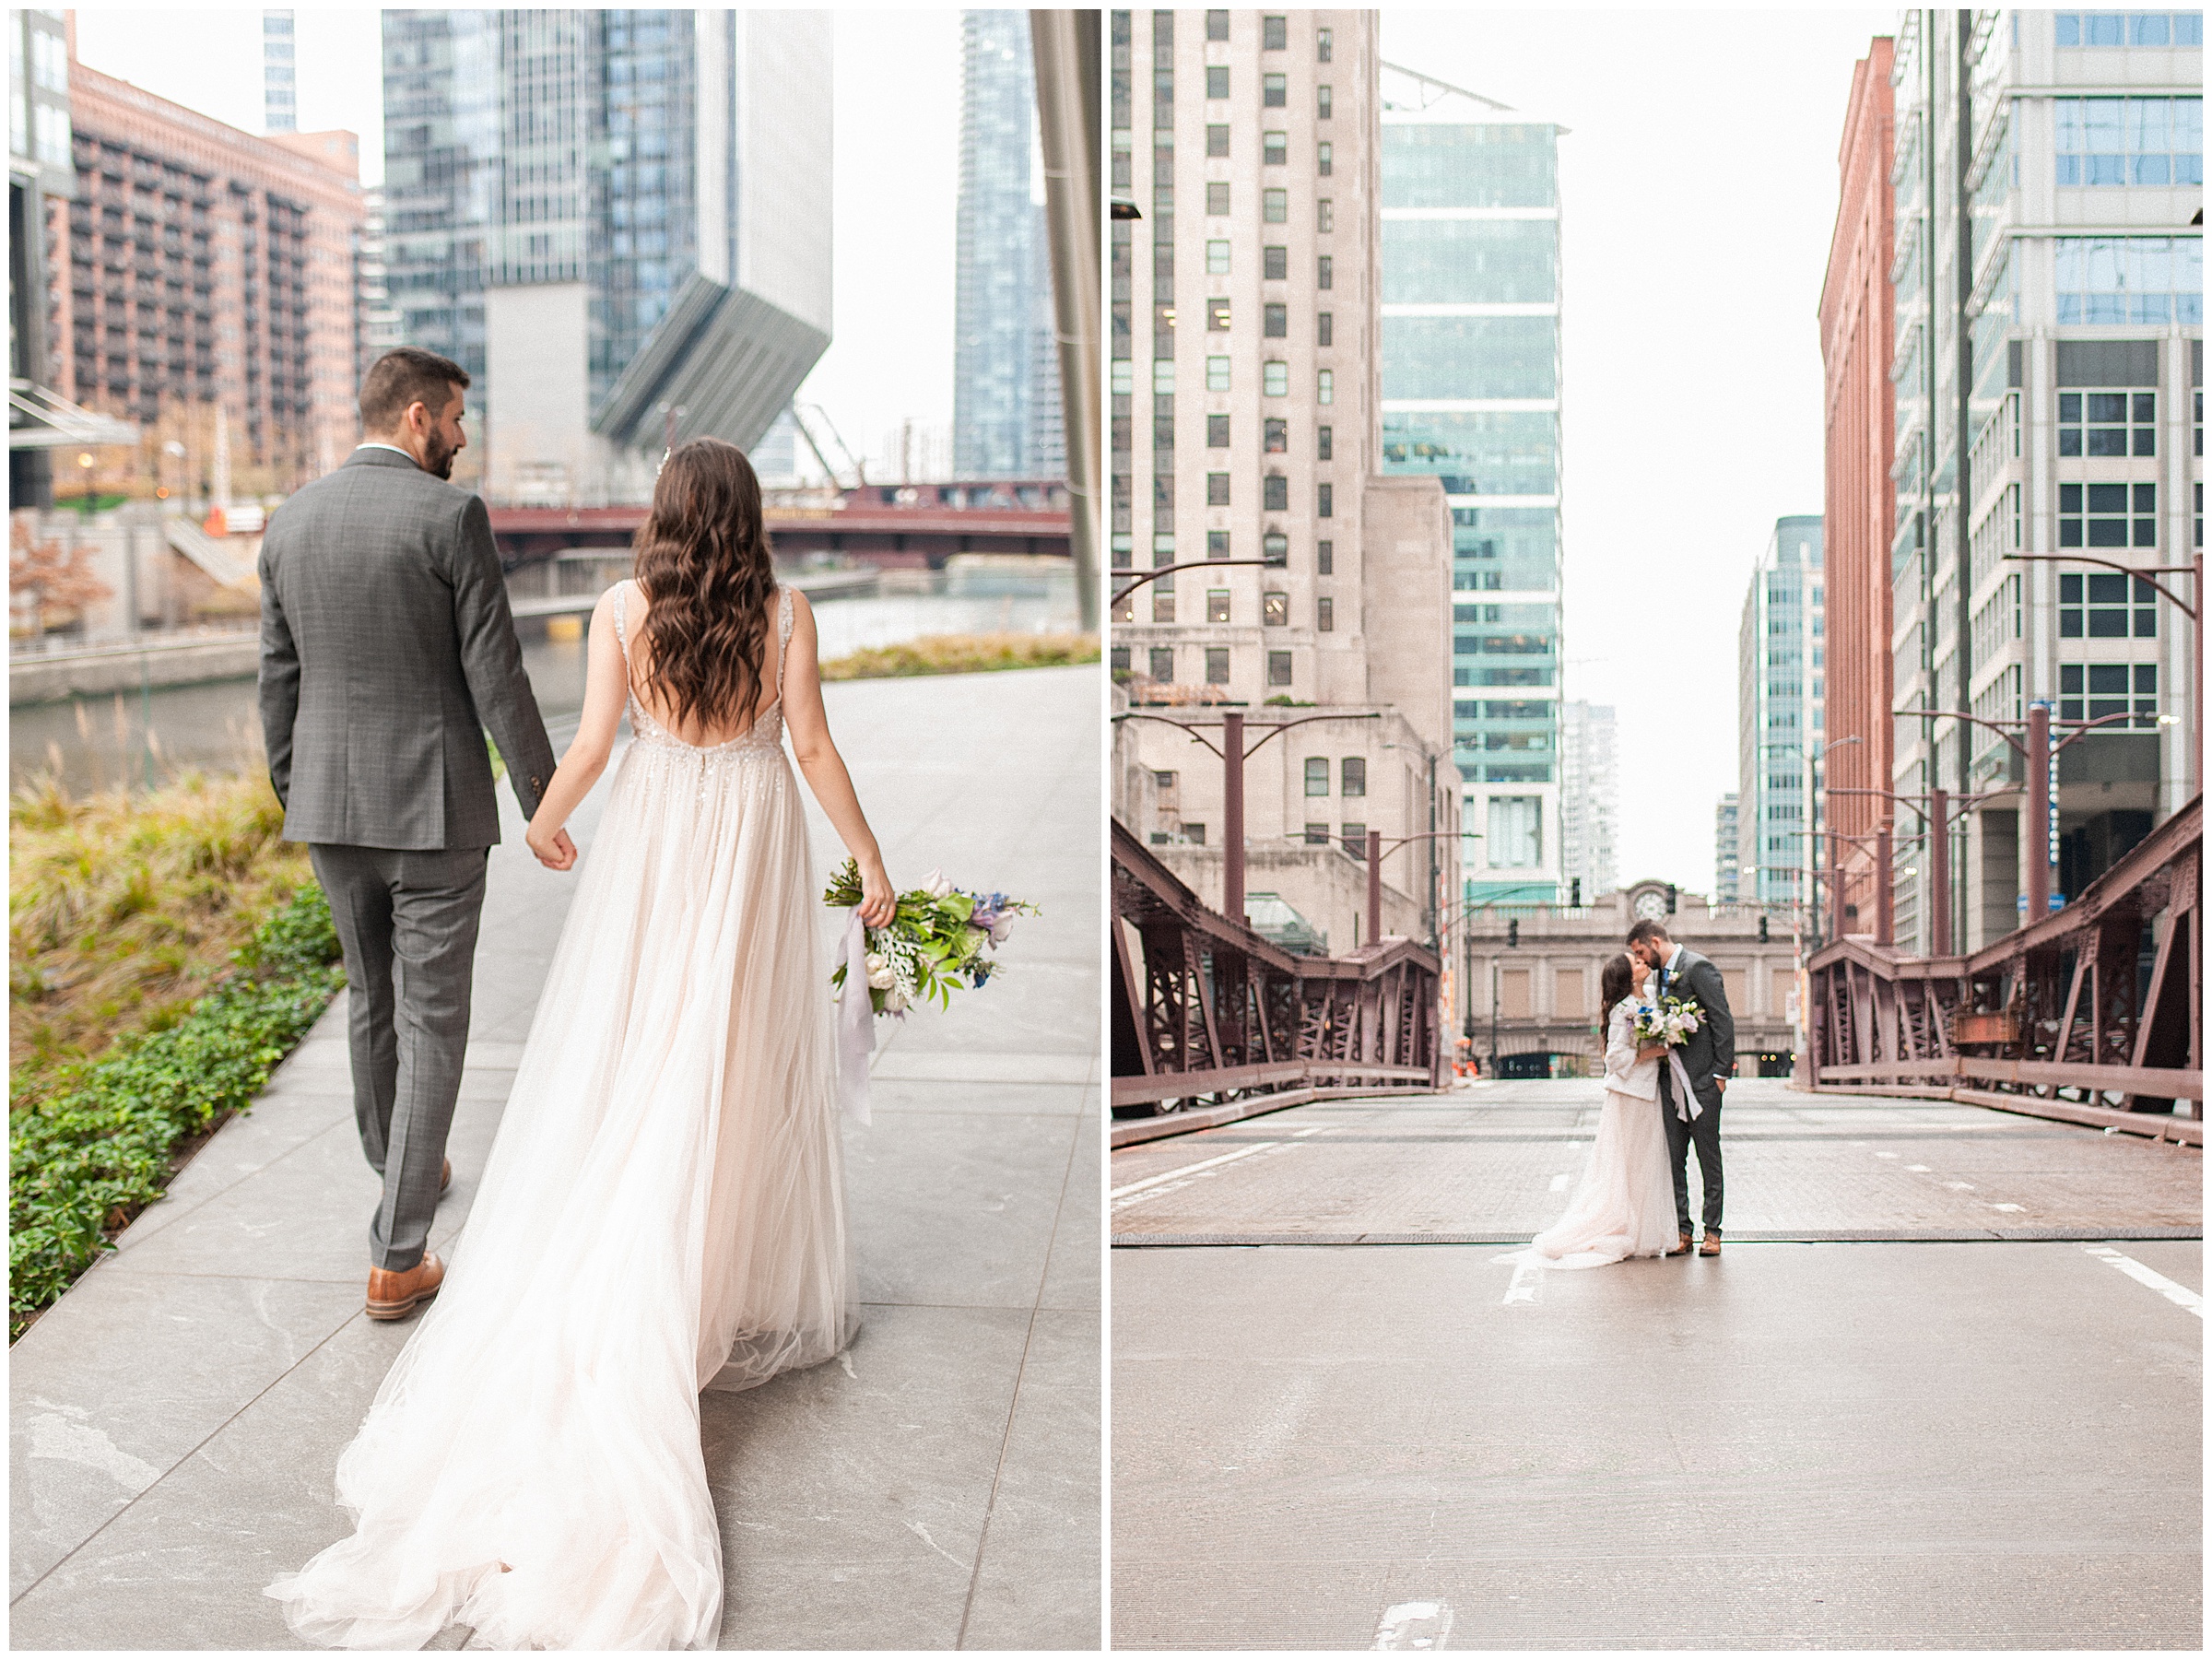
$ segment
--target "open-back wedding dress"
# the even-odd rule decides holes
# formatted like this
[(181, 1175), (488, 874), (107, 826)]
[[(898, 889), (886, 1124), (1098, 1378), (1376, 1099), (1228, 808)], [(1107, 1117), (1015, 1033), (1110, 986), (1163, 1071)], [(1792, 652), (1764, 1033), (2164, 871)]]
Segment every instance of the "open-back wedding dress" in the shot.
[(1641, 1004), (1628, 996), (1614, 1007), (1608, 1018), (1606, 1054), (1606, 1093), (1591, 1159), (1562, 1218), (1533, 1241), (1533, 1252), (1554, 1267), (1594, 1267), (1635, 1256), (1664, 1254), (1677, 1241), (1674, 1193), (1665, 1132), (1658, 1093), (1659, 1058), (1638, 1062), (1633, 1023)]
[[(780, 696), (735, 739), (703, 748), (677, 738), (641, 705), (633, 682), (628, 706), (632, 733), (559, 941), (481, 1185), (441, 1293), (394, 1365), (337, 1470), (337, 1491), (358, 1531), (269, 1587), (296, 1633), (318, 1644), (415, 1648), (454, 1623), (494, 1648), (712, 1648), (723, 1603), (721, 1540), (700, 1445), (700, 1390), (746, 1387), (833, 1357), (852, 1334), (853, 1312), (826, 976), (801, 795), (782, 750)], [(794, 618), (786, 590), (777, 596), (777, 690)], [(616, 629), (628, 662), (627, 585), (615, 591)]]

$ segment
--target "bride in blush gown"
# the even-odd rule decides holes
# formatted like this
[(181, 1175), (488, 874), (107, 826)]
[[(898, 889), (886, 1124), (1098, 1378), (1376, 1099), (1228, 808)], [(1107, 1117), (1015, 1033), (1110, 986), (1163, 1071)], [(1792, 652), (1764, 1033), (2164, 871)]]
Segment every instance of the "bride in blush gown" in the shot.
[(754, 471), (734, 445), (699, 439), (667, 456), (638, 544), (637, 580), (612, 588), (594, 613), (582, 724), (528, 830), (532, 851), (556, 869), (576, 859), (559, 831), (608, 763), (625, 706), (633, 729), (559, 942), (481, 1185), (440, 1296), (394, 1365), (337, 1470), (337, 1492), (357, 1530), (267, 1589), (303, 1640), (358, 1648), (418, 1647), (454, 1623), (493, 1648), (702, 1648), (717, 1642), (723, 1593), (720, 1534), (700, 1444), (700, 1390), (743, 1387), (833, 1358), (853, 1332), (827, 972), (804, 813), (782, 737), (861, 871), (864, 920), (887, 924), (896, 900), (825, 720), (809, 607), (773, 579)]
[(1656, 1043), (1638, 1047), (1632, 1030), (1638, 1009), (1648, 1007), (1643, 993), (1650, 969), (1624, 954), (1607, 960), (1601, 972), (1602, 1024), (1606, 1031), (1606, 1094), (1591, 1159), (1563, 1216), (1532, 1242), (1535, 1257), (1554, 1267), (1599, 1267), (1629, 1257), (1664, 1255), (1677, 1244), (1675, 1198), (1657, 1080), (1665, 1047)]

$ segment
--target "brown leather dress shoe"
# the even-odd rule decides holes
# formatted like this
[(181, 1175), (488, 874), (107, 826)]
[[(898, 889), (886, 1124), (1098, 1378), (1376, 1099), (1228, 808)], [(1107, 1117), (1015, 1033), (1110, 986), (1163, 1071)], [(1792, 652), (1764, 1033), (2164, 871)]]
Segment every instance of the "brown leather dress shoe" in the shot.
[(1702, 1256), (1717, 1257), (1722, 1252), (1721, 1235), (1716, 1231), (1708, 1230), (1704, 1235), (1698, 1253)]
[(441, 1160), (441, 1172), (440, 1189), (441, 1195), (451, 1187), (453, 1173), (450, 1160)]
[(391, 1321), (405, 1318), (436, 1295), (442, 1282), (443, 1266), (437, 1255), (426, 1253), (420, 1263), (408, 1270), (371, 1269), (368, 1281), (366, 1313), (371, 1320)]
[(1677, 1246), (1665, 1254), (1668, 1256), (1673, 1256), (1691, 1254), (1694, 1242), (1693, 1237), (1688, 1230), (1679, 1234)]

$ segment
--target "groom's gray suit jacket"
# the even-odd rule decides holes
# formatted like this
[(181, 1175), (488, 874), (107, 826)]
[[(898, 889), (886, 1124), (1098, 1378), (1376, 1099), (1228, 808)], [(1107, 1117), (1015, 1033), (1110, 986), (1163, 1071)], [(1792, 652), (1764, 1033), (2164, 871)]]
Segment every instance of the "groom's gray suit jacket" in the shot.
[[(1722, 974), (1708, 959), (1684, 947), (1679, 960), (1665, 980), (1660, 995), (1698, 1002), (1704, 1013), (1700, 1026), (1681, 1047), (1681, 1058), (1698, 1101), (1709, 1109), (1719, 1106), (1723, 1093), (1713, 1079), (1733, 1076), (1735, 1059), (1733, 1019)], [(1661, 1068), (1662, 1089), (1671, 1102), (1673, 1087), (1671, 1065)]]
[(388, 449), (360, 448), (339, 469), (300, 489), (272, 516), (260, 556), (262, 618), (259, 700), (272, 783), (287, 809), (285, 838), (297, 842), (415, 851), (486, 848), (500, 841), (493, 780), (483, 735), (488, 728), (525, 815), (534, 814), (556, 764), (524, 665), (487, 510), (477, 496), (422, 470), (407, 456)]

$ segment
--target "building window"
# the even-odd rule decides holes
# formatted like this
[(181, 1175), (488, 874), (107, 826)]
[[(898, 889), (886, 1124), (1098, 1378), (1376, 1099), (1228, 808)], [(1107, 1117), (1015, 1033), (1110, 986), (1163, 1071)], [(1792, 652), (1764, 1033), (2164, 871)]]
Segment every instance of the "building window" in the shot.
[(2063, 457), (2151, 456), (2156, 454), (2156, 395), (2154, 392), (2112, 393), (2060, 392), (2059, 398), (2058, 453)]
[(1206, 361), (1206, 389), (1209, 392), (1228, 392), (1231, 390), (1230, 359), (1227, 356), (1209, 356)]
[(1288, 338), (1288, 304), (1269, 303), (1263, 306), (1263, 336), (1269, 338)]
[(1173, 647), (1154, 647), (1149, 650), (1149, 675), (1153, 679), (1162, 682), (1172, 682), (1175, 675), (1174, 651)]
[(1131, 669), (1131, 649), (1126, 646), (1112, 646), (1110, 652), (1110, 666), (1112, 670), (1125, 672)]
[(1263, 164), (1268, 166), (1287, 166), (1288, 157), (1288, 134), (1282, 131), (1263, 131)]
[(1317, 430), (1317, 457), (1324, 461), (1333, 459), (1333, 426), (1324, 425)]
[(1206, 39), (1210, 41), (1227, 41), (1230, 38), (1230, 13), (1226, 10), (1208, 10), (1206, 15)]
[[(1175, 539), (1171, 531), (1155, 533), (1153, 539), (1154, 568), (1159, 569), (1172, 565), (1175, 561)], [(1163, 493), (1161, 487), (1165, 487), (1165, 493), (1171, 496), (1172, 478), (1155, 479), (1156, 497)], [(1171, 512), (1171, 500), (1163, 504)], [(1166, 522), (1164, 515), (1157, 518), (1155, 522)]]
[(1334, 617), (1333, 597), (1324, 596), (1317, 599), (1316, 631), (1325, 632), (1334, 631)]
[(1206, 827), (1203, 822), (1184, 822), (1180, 827), (1182, 839), (1190, 845), (1203, 846), (1206, 844)]
[(1163, 591), (1162, 583), (1154, 583), (1153, 615), (1152, 619), (1155, 624), (1172, 624), (1175, 620), (1175, 608), (1174, 596), (1171, 591)]
[(1286, 280), (1288, 277), (1288, 248), (1283, 246), (1272, 245), (1264, 248), (1264, 277), (1267, 280)]
[(1154, 395), (1171, 395), (1175, 390), (1174, 378), (1174, 360), (1171, 358), (1161, 358), (1154, 359)]
[(1309, 757), (1304, 761), (1304, 793), (1307, 797), (1327, 797), (1330, 793), (1330, 778), (1331, 771), (1328, 759), (1324, 757)]
[(1208, 560), (1225, 560), (1230, 558), (1230, 532), (1224, 530), (1214, 530), (1207, 533), (1206, 557)]
[(2063, 484), (2059, 485), (2060, 547), (2156, 547), (2156, 484)]
[(2200, 237), (2061, 237), (2054, 239), (2054, 277), (2056, 318), (2061, 324), (2202, 324), (2202, 244)]
[(1318, 256), (1317, 287), (1324, 291), (1333, 289), (1333, 256), (1323, 255)]
[(2058, 717), (2063, 722), (2081, 722), (2133, 713), (2135, 718), (2125, 724), (2138, 728), (2155, 726), (2157, 715), (2157, 665), (2115, 664), (2108, 665), (2061, 665)]
[(1208, 275), (1229, 275), (1231, 271), (1231, 242), (1226, 239), (1215, 239), (1206, 241), (1206, 269)]
[(1304, 844), (1326, 846), (1330, 841), (1329, 828), (1326, 822), (1307, 821), (1304, 825)]
[(1316, 230), (1322, 233), (1333, 232), (1333, 198), (1320, 198), (1317, 203)]
[(1364, 757), (1345, 757), (1340, 763), (1340, 794), (1346, 797), (1364, 797), (1366, 783), (1366, 762)]
[(1288, 447), (1288, 419), (1277, 418), (1264, 418), (1264, 452), (1269, 453), (1286, 453)]
[(1495, 796), (1488, 799), (1485, 852), (1488, 864), (1494, 868), (1531, 868), (1542, 865), (1542, 803), (1540, 797)]
[(1316, 30), (1316, 57), (1319, 62), (1325, 63), (1332, 61), (1333, 48), (1333, 29), (1323, 28)]
[(1322, 481), (1317, 488), (1317, 518), (1333, 518), (1333, 484)]
[(1222, 332), (1230, 329), (1231, 310), (1230, 299), (1224, 297), (1209, 297), (1206, 302), (1206, 326), (1209, 332)]
[(2157, 186), (2202, 184), (2201, 99), (2094, 97), (2055, 99), (2055, 182), (2062, 186)]
[(1333, 175), (1333, 143), (1324, 141), (1318, 145), (1317, 155), (1317, 172), (1320, 177), (1329, 177)]
[(2150, 583), (2140, 578), (2133, 579), (2132, 605), (2130, 593), (2131, 578), (2118, 574), (2060, 574), (2060, 634), (2062, 638), (2155, 638), (2157, 631), (2156, 591)]
[(1210, 217), (1228, 217), (1230, 211), (1230, 185), (1228, 182), (1215, 181), (1206, 183), (1206, 214)]
[(1263, 627), (1283, 627), (1288, 624), (1288, 595), (1282, 592), (1267, 592), (1263, 595)]
[(1205, 649), (1206, 684), (1227, 686), (1230, 681), (1230, 651), (1225, 647), (1208, 647)]
[(1274, 51), (1286, 49), (1288, 42), (1287, 17), (1279, 15), (1263, 15), (1263, 50)]
[(1263, 190), (1263, 220), (1270, 224), (1282, 224), (1288, 221), (1288, 191), (1280, 188)]
[(2053, 15), (2054, 45), (2063, 48), (2138, 46), (2202, 46), (2202, 12), (2061, 12)]
[(1333, 312), (1323, 311), (1317, 313), (1317, 345), (1323, 347), (1333, 347)]
[(1208, 473), (1206, 477), (1206, 505), (1211, 506), (1225, 506), (1230, 504), (1229, 475), (1225, 473)]
[(1325, 575), (1333, 574), (1334, 565), (1333, 558), (1334, 547), (1333, 540), (1324, 539), (1317, 543), (1317, 570), (1319, 574)]
[(1347, 821), (1341, 826), (1341, 845), (1351, 857), (1364, 862), (1367, 853), (1369, 830), (1366, 823)]
[(1284, 567), (1288, 565), (1288, 547), (1287, 534), (1277, 531), (1271, 531), (1263, 534), (1263, 553), (1265, 563), (1273, 567)]
[(1332, 405), (1334, 398), (1334, 374), (1331, 369), (1322, 369), (1317, 371), (1316, 393), (1317, 403), (1324, 406)]
[(1263, 478), (1263, 510), (1278, 512), (1288, 510), (1288, 482), (1287, 477), (1279, 473), (1268, 473)]
[(1288, 364), (1280, 360), (1270, 360), (1263, 363), (1263, 393), (1268, 396), (1286, 396), (1288, 393)]
[(1206, 127), (1206, 156), (1211, 159), (1230, 157), (1230, 126), (1225, 124), (1209, 124)]
[(1268, 108), (1286, 108), (1288, 103), (1287, 91), (1287, 77), (1280, 74), (1263, 75), (1263, 106)]
[(1288, 651), (1270, 651), (1267, 654), (1267, 682), (1271, 687), (1287, 688), (1293, 684), (1292, 653)]
[(1206, 417), (1207, 448), (1227, 448), (1230, 445), (1230, 416), (1224, 414), (1210, 414)]
[(1229, 590), (1208, 590), (1206, 596), (1206, 621), (1210, 624), (1227, 624), (1230, 619), (1230, 595)]
[(1317, 119), (1329, 120), (1333, 114), (1333, 88), (1326, 84), (1317, 86)]
[(1206, 69), (1206, 98), (1211, 101), (1230, 99), (1230, 71), (1228, 65), (1209, 65)]

